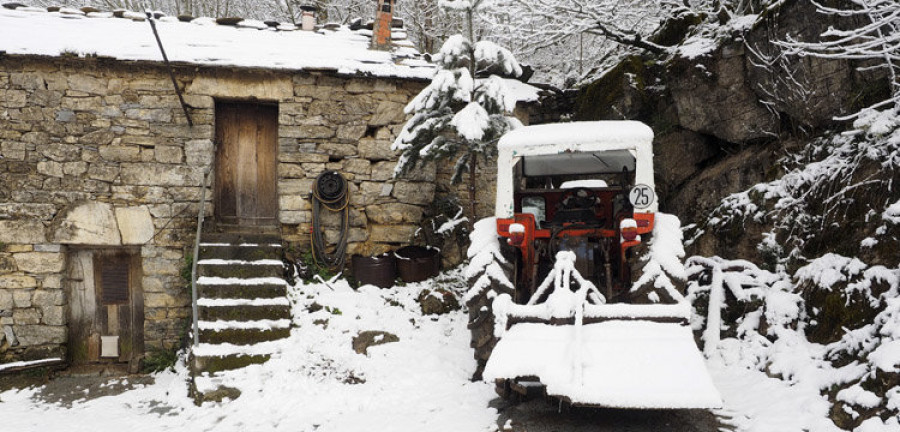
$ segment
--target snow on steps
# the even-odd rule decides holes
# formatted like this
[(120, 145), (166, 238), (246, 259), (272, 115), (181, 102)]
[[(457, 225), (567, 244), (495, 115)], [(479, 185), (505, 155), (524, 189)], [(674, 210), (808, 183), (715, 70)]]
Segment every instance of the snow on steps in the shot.
[(200, 330), (223, 331), (237, 329), (245, 329), (268, 330), (281, 329), (290, 327), (290, 320), (286, 319), (268, 320), (246, 321), (227, 321), (223, 320), (215, 321), (199, 321), (198, 325)]
[(41, 367), (58, 366), (64, 364), (64, 360), (61, 358), (50, 358), (46, 359), (26, 361), (20, 361), (0, 364), (0, 374), (11, 372), (17, 372), (34, 368)]
[(212, 344), (208, 343), (201, 343), (193, 349), (194, 356), (209, 357), (246, 356), (260, 356), (271, 355), (279, 351), (279, 343), (272, 341), (267, 342), (261, 342), (250, 345), (242, 345), (227, 343)]
[[(276, 340), (288, 337), (290, 332), (290, 319), (284, 319), (272, 320), (266, 319), (250, 321), (231, 321), (227, 320), (205, 321), (200, 321), (198, 325), (200, 333), (200, 339), (212, 344), (229, 343), (244, 345), (260, 342)], [(194, 354), (197, 355), (197, 349)]]
[(210, 299), (219, 298), (271, 298), (282, 297), (285, 295), (286, 285), (284, 281), (279, 279), (266, 280), (255, 284), (239, 284), (219, 279), (204, 279), (205, 283), (198, 283), (198, 294), (200, 298)]
[(203, 277), (238, 278), (280, 278), (283, 273), (284, 269), (283, 263), (279, 260), (268, 259), (250, 260), (241, 260), (203, 259), (198, 262), (198, 276)]
[(287, 284), (282, 277), (283, 272), (280, 239), (273, 236), (221, 235), (206, 235), (201, 245), (198, 262), (198, 280), (199, 344), (192, 349), (193, 391), (198, 401), (216, 399), (223, 395), (234, 398), (240, 389), (223, 389), (219, 384), (219, 375), (227, 371), (265, 362), (279, 351), (279, 340), (290, 336), (290, 304), (287, 298)]
[(286, 298), (279, 297), (277, 298), (254, 298), (250, 299), (244, 298), (222, 298), (208, 299), (202, 298), (198, 300), (198, 306), (205, 307), (222, 307), (245, 306), (289, 306), (290, 304)]

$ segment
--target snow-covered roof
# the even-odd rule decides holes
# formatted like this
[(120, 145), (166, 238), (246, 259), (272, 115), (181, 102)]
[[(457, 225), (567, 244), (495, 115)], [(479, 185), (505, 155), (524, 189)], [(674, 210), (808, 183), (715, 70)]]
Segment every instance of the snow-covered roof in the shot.
[[(202, 65), (297, 70), (324, 70), (338, 73), (418, 79), (429, 79), (433, 74), (433, 65), (419, 58), (419, 53), (406, 41), (401, 41), (390, 51), (370, 50), (371, 30), (352, 30), (340, 26), (333, 30), (303, 31), (290, 24), (283, 24), (273, 27), (257, 20), (245, 20), (233, 25), (218, 25), (213, 18), (197, 18), (184, 23), (173, 17), (161, 17), (156, 24), (167, 55), (172, 62)], [(0, 8), (0, 52), (16, 55), (60, 56), (69, 55), (110, 57), (121, 60), (162, 62), (162, 57), (149, 24), (143, 18), (143, 14), (132, 12), (118, 12), (119, 19), (113, 13), (95, 12), (85, 13), (79, 10), (64, 8), (53, 13), (40, 8), (20, 7), (15, 9)]]
[(508, 91), (517, 102), (537, 102), (540, 96), (539, 93), (541, 89), (532, 85), (523, 82), (516, 79), (506, 78), (503, 79)]
[[(509, 132), (500, 139), (498, 145), (498, 160), (497, 191), (495, 207), (495, 216), (503, 218), (512, 217), (514, 208), (513, 197), (514, 190), (513, 179), (514, 167), (520, 158), (534, 158), (534, 162), (544, 162), (561, 167), (568, 166), (573, 167), (593, 158), (584, 156), (604, 152), (619, 153), (620, 159), (633, 159), (633, 165), (628, 161), (629, 169), (634, 169), (636, 184), (644, 184), (655, 190), (653, 175), (653, 154), (652, 143), (654, 135), (652, 129), (643, 123), (635, 121), (594, 121), (588, 122), (553, 123), (523, 127)], [(655, 201), (646, 211), (655, 212), (659, 206)]]
[(577, 149), (581, 151), (594, 150), (632, 149), (642, 145), (652, 145), (653, 135), (652, 129), (643, 123), (635, 121), (592, 121), (588, 122), (553, 123), (529, 126), (513, 130), (502, 137), (498, 144), (499, 149), (507, 149), (518, 155), (551, 154), (561, 151), (573, 151)]

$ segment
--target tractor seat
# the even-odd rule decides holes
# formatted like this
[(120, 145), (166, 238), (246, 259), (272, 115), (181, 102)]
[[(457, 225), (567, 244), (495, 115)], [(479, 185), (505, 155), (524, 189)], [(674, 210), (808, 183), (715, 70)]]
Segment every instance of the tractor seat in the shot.
[(558, 209), (551, 220), (542, 225), (549, 227), (556, 227), (561, 226), (567, 223), (582, 223), (589, 227), (602, 227), (602, 220), (595, 214), (593, 209), (589, 208), (575, 208), (573, 209)]

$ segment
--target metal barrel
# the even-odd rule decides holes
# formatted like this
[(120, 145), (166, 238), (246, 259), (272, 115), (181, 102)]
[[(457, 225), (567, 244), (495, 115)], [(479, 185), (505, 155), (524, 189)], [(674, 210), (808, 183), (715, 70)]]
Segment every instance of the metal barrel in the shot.
[(414, 282), (418, 282), (437, 275), (440, 270), (440, 249), (417, 246), (407, 246), (397, 250), (394, 254), (397, 259), (397, 266), (400, 279), (407, 283)]
[(371, 257), (359, 255), (352, 256), (352, 265), (353, 275), (357, 282), (361, 285), (371, 284), (383, 288), (388, 288), (393, 286), (397, 275), (397, 270), (396, 259), (392, 253), (387, 253), (382, 255)]

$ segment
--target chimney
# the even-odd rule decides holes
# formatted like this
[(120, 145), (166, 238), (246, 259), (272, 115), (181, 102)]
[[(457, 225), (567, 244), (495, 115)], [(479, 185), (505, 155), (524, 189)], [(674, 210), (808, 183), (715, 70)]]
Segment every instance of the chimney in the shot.
[(301, 29), (304, 31), (312, 31), (315, 29), (316, 21), (316, 7), (309, 5), (300, 5), (301, 13)]
[(391, 32), (391, 27), (393, 19), (393, 11), (395, 0), (377, 0), (378, 6), (377, 5), (376, 16), (373, 31), (372, 48), (386, 50), (390, 48)]

